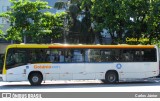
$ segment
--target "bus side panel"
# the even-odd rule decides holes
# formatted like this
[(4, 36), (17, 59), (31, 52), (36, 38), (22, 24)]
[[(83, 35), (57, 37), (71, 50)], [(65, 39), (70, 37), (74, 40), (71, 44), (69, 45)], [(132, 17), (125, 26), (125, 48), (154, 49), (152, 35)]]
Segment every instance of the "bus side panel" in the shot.
[(113, 63), (85, 63), (85, 67), (86, 79), (105, 79), (105, 75), (106, 71), (111, 70), (115, 70), (115, 68), (113, 68)]
[(144, 63), (145, 68), (146, 66), (145, 70), (145, 74), (146, 78), (151, 77), (158, 76), (159, 74), (159, 63), (157, 62), (147, 62), (149, 63)]
[(157, 75), (158, 74), (156, 74), (152, 71), (157, 71), (157, 66), (156, 64), (158, 63), (154, 62), (135, 62), (135, 63), (133, 62), (131, 63), (122, 63), (122, 66), (120, 70), (119, 69), (120, 73), (119, 72), (120, 76), (120, 79), (140, 79), (144, 78), (153, 77)]
[(140, 63), (134, 62), (125, 62), (127, 63), (122, 63), (121, 66), (121, 68), (116, 67), (118, 70), (119, 68), (120, 74), (119, 78), (120, 76), (120, 80), (123, 79), (121, 80), (126, 79), (136, 79), (145, 78), (145, 71), (144, 73), (145, 68), (143, 63), (139, 62)]
[(26, 66), (18, 66), (20, 67), (15, 67), (7, 70), (6, 79), (6, 81), (26, 81), (27, 79), (26, 70)]
[(61, 64), (60, 65), (60, 80), (72, 80), (85, 79), (84, 70), (84, 63), (63, 63)]
[[(34, 68), (34, 71), (41, 71), (43, 75), (44, 80), (71, 80), (75, 79), (76, 80), (81, 79), (85, 79), (84, 70), (84, 63), (54, 63), (50, 64), (36, 64), (32, 65), (32, 68)], [(50, 67), (48, 68), (43, 67), (42, 69), (42, 66), (46, 66)]]
[(155, 62), (150, 63), (144, 62), (123, 62), (121, 63), (86, 63), (85, 65), (86, 79), (105, 79), (105, 73), (110, 70), (114, 70), (118, 72), (119, 78), (119, 80), (130, 79), (139, 79), (151, 77), (155, 76), (158, 74), (154, 74), (153, 71), (157, 71), (157, 67)]

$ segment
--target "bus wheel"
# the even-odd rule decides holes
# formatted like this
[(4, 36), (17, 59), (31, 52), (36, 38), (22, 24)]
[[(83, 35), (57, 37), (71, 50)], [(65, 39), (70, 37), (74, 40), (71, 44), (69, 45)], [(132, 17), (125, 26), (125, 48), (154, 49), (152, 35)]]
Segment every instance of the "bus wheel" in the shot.
[(117, 72), (113, 71), (108, 71), (110, 72), (107, 72), (105, 76), (105, 80), (103, 82), (108, 83), (112, 84), (110, 83), (116, 83), (118, 80), (118, 76)]
[(30, 74), (29, 77), (29, 81), (32, 86), (42, 85), (41, 84), (41, 83), (43, 79), (42, 75), (40, 74), (42, 73), (34, 72)]

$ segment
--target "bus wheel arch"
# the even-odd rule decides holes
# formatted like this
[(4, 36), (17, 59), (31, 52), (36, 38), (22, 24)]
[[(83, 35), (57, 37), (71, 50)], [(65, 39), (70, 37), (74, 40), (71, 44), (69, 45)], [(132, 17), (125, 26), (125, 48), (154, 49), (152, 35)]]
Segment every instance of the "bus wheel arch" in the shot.
[(31, 85), (34, 86), (41, 85), (41, 84), (43, 80), (43, 76), (41, 72), (39, 71), (33, 71), (29, 73), (28, 79)]
[(119, 81), (119, 76), (117, 71), (115, 70), (110, 70), (106, 72), (105, 76), (105, 80), (103, 80), (104, 83), (108, 83), (111, 84), (115, 83)]

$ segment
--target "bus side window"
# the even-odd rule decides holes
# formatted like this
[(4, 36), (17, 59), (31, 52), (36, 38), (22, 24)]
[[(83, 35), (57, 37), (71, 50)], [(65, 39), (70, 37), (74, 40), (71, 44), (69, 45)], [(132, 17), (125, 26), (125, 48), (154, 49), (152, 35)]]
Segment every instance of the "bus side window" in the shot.
[(133, 60), (133, 55), (131, 50), (122, 50), (122, 56), (121, 54), (122, 58), (122, 61), (125, 62), (132, 62)]
[(71, 50), (67, 50), (65, 53), (65, 62), (72, 62), (72, 54)]
[(29, 63), (33, 63), (37, 62), (36, 59), (36, 54), (34, 50), (35, 49), (29, 49), (28, 51), (29, 53), (28, 58), (29, 56), (28, 61)]
[(75, 50), (73, 50), (72, 57), (73, 55), (72, 60), (72, 62), (83, 62), (83, 54), (84, 56), (83, 52), (85, 51), (77, 49)]
[(59, 57), (59, 62), (64, 62), (64, 52), (63, 51), (59, 51), (59, 55), (58, 53)]
[(17, 49), (13, 50), (15, 49), (10, 49), (8, 52), (7, 58), (6, 63), (7, 61), (7, 68), (13, 68), (18, 66), (22, 66), (22, 65), (26, 64), (26, 50), (22, 49)]
[(28, 58), (28, 62), (31, 63), (37, 63), (46, 62), (50, 62), (50, 57), (49, 59), (50, 54), (50, 50), (45, 49), (41, 48), (43, 49), (28, 49), (28, 55), (29, 53)]
[(101, 62), (110, 62), (111, 60), (111, 50), (101, 50)]
[(11, 51), (14, 49), (11, 49), (8, 51), (7, 58), (6, 62), (7, 66), (11, 66), (16, 64), (14, 51)]
[(142, 62), (142, 59), (143, 51), (139, 50), (135, 50), (134, 53), (134, 62)]
[(52, 49), (50, 50), (49, 61), (53, 63), (55, 62), (59, 62), (58, 51), (57, 49)]
[(113, 55), (112, 59), (114, 59), (112, 60), (118, 62), (122, 60), (121, 57), (121, 50), (117, 49), (113, 49), (112, 57)]
[(101, 51), (98, 49), (89, 49), (88, 52), (88, 57), (87, 55), (88, 59), (88, 62), (96, 62), (94, 63), (98, 62), (102, 62), (101, 57)]
[(68, 63), (72, 62), (75, 63), (80, 62), (84, 62), (84, 57), (85, 53), (84, 55), (84, 50), (80, 49), (69, 49), (71, 50), (67, 50), (66, 49), (65, 54), (66, 55), (62, 56), (62, 60), (64, 56), (65, 57), (64, 61), (65, 59), (65, 62), (70, 62)]
[(84, 56), (86, 56), (84, 58), (85, 62), (89, 62), (89, 49), (85, 50)]
[(46, 52), (45, 61), (47, 62), (51, 62), (50, 59), (50, 50), (47, 50)]
[(154, 49), (148, 49), (146, 50), (142, 50), (143, 52), (142, 56), (142, 60), (148, 62), (156, 62), (156, 50)]

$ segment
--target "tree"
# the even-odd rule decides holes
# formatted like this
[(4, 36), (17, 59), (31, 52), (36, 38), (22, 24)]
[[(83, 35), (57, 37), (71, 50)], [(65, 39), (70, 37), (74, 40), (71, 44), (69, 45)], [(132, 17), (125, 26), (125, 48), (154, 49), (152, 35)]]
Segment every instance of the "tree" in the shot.
[[(159, 13), (160, 11), (160, 7), (159, 9), (160, 4), (159, 0), (106, 0), (102, 1), (96, 0), (91, 0), (93, 4), (92, 5), (91, 13), (93, 18), (95, 22), (95, 27), (97, 31), (101, 31), (104, 28), (108, 30), (109, 30), (111, 36), (114, 44), (117, 43), (125, 43), (126, 40), (125, 39), (126, 37), (130, 37), (137, 38), (138, 40), (141, 38), (148, 38), (151, 40), (148, 42), (142, 42), (138, 41), (132, 42), (128, 42), (126, 43), (133, 44), (140, 44), (138, 43), (145, 44), (151, 44), (152, 42), (155, 38), (158, 39), (160, 30), (160, 17)], [(115, 36), (114, 32), (115, 34), (116, 32), (117, 36)]]
[[(3, 32), (0, 28), (0, 38), (3, 38), (4, 36)], [(0, 26), (1, 29), (3, 27), (1, 26)]]
[(77, 17), (80, 11), (78, 4), (80, 3), (80, 0), (71, 0), (67, 2), (65, 1), (60, 1), (55, 3), (54, 8), (59, 9), (64, 9), (67, 14), (64, 20), (64, 30), (63, 34), (64, 38), (64, 42), (65, 44), (67, 39), (67, 43), (77, 43), (79, 41), (78, 38), (80, 35), (80, 23), (77, 19)]
[(80, 5), (81, 10), (81, 14), (79, 15), (83, 16), (81, 15), (85, 16), (82, 18), (81, 25), (81, 30), (82, 38), (82, 42), (89, 44), (96, 42), (95, 41), (95, 37), (97, 37), (96, 33), (95, 33), (92, 25), (94, 21), (92, 16), (91, 13), (92, 2), (89, 0), (81, 0), (81, 5), (80, 3), (81, 7)]
[(127, 6), (127, 13), (130, 18), (132, 18), (132, 22), (131, 20), (129, 24), (128, 22), (127, 28), (130, 34), (131, 33), (132, 33), (131, 37), (136, 37), (138, 39), (142, 38), (146, 38), (150, 41), (134, 42), (131, 44), (139, 44), (137, 43), (146, 44), (152, 44), (154, 40), (157, 40), (159, 36), (160, 29), (159, 24), (160, 16), (159, 14), (160, 10), (159, 8), (160, 4), (159, 0), (136, 0), (134, 1), (129, 2), (125, 3), (129, 6)]
[[(94, 30), (98, 31), (102, 31), (102, 29), (106, 29), (110, 31), (109, 32), (112, 38), (113, 43), (115, 43), (116, 40), (119, 43), (123, 43), (123, 35), (126, 29), (127, 16), (126, 15), (126, 8), (125, 8), (126, 6), (124, 2), (126, 0), (103, 0), (105, 1), (92, 0), (93, 5), (92, 6), (91, 12), (94, 20), (95, 22), (96, 29)], [(115, 32), (117, 33), (117, 37), (115, 36)]]
[(12, 7), (11, 5), (11, 10), (6, 12), (2, 14), (1, 13), (1, 17), (5, 17), (5, 18), (9, 19), (9, 20), (11, 24), (10, 28), (7, 31), (8, 34), (7, 39), (10, 40), (15, 40), (19, 42), (22, 42), (22, 39), (25, 43), (26, 42), (26, 38), (25, 40), (26, 35), (29, 36), (34, 36), (39, 34), (44, 28), (41, 27), (41, 20), (44, 13), (41, 12), (41, 10), (47, 9), (51, 8), (47, 5), (47, 2), (39, 1), (41, 0), (36, 0), (36, 2), (32, 2), (28, 0), (10, 0), (10, 1), (13, 5)]
[(65, 2), (61, 1), (54, 4), (56, 5), (54, 7), (58, 9), (65, 9), (66, 14), (67, 12), (66, 19), (65, 18), (64, 22), (66, 26), (64, 32), (65, 39), (67, 39), (67, 42), (70, 43), (83, 43), (87, 44), (95, 42), (94, 41), (94, 35), (93, 31), (91, 27), (91, 17), (90, 13), (91, 1), (87, 2), (89, 1), (81, 0), (70, 0), (69, 2)]
[[(64, 12), (53, 14), (49, 12), (46, 12), (42, 17), (42, 26), (41, 24), (42, 28), (46, 29), (44, 31), (49, 33), (43, 34), (45, 38), (42, 39), (47, 40), (49, 37), (51, 40), (51, 42), (63, 42), (63, 29), (64, 31), (63, 26), (65, 25), (63, 25), (64, 23), (63, 22), (66, 15), (66, 13)], [(41, 34), (40, 36), (42, 36)]]

